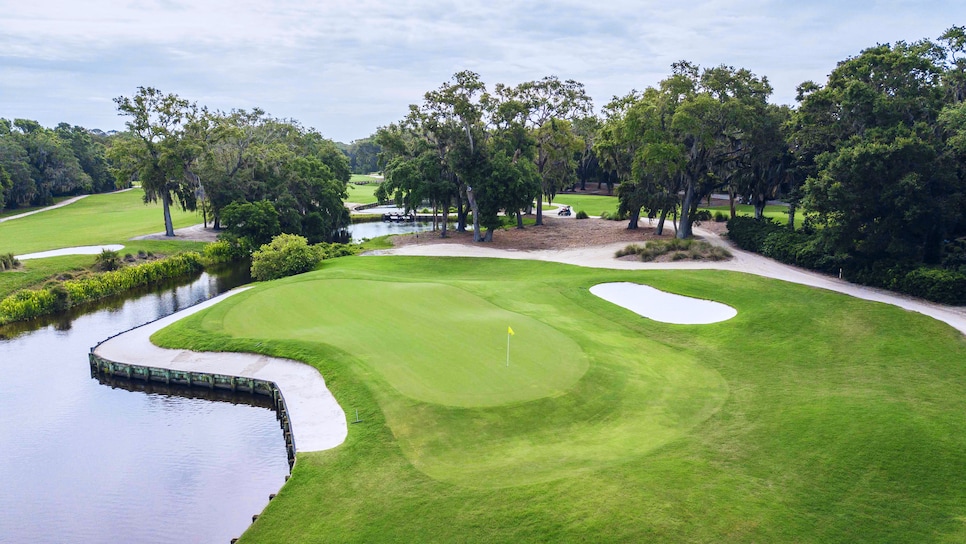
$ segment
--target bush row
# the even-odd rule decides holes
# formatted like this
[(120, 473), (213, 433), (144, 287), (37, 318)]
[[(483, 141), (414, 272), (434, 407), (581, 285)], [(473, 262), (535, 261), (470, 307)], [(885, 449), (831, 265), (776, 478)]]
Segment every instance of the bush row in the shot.
[(309, 245), (306, 238), (298, 235), (286, 234), (281, 234), (274, 237), (270, 243), (263, 245), (253, 253), (251, 272), (254, 279), (260, 281), (265, 281), (302, 273), (313, 270), (321, 260), (353, 255), (358, 252), (361, 246), (357, 245), (334, 243), (321, 243), (314, 245)]
[(0, 325), (11, 322), (25, 320), (62, 311), (74, 306), (118, 294), (133, 288), (199, 272), (203, 269), (201, 256), (197, 253), (189, 252), (164, 259), (83, 278), (52, 282), (43, 288), (34, 290), (21, 290), (0, 301)]
[(791, 230), (768, 219), (759, 220), (749, 217), (736, 217), (728, 221), (728, 237), (742, 249), (758, 253), (781, 262), (827, 273), (842, 274), (844, 278), (857, 283), (883, 288), (946, 304), (961, 305), (966, 304), (966, 273), (958, 269), (896, 263), (876, 263), (871, 266), (860, 266), (845, 254), (829, 254), (822, 245), (818, 235)]

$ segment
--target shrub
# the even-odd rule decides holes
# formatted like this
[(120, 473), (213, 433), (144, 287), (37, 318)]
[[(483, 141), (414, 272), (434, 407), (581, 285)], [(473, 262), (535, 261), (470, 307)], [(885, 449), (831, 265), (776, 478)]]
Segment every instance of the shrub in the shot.
[(909, 294), (942, 303), (957, 305), (966, 304), (966, 273), (938, 268), (920, 267), (909, 272), (899, 279), (898, 286), (901, 291)]
[(624, 257), (624, 256), (637, 254), (638, 255), (644, 250), (644, 246), (639, 245), (635, 244), (631, 244), (622, 249), (618, 250), (615, 255), (617, 258)]
[(720, 211), (716, 211), (713, 218), (715, 222), (725, 222), (728, 220), (728, 216), (722, 212)]
[(698, 210), (694, 218), (694, 222), (698, 223), (706, 221), (710, 221), (712, 218), (711, 212), (708, 210)]
[(94, 269), (100, 271), (114, 271), (120, 268), (122, 263), (119, 253), (116, 251), (104, 249), (100, 254), (95, 257)]
[(581, 210), (576, 213), (575, 218), (578, 219), (586, 219), (589, 217), (587, 213), (583, 210)]
[(287, 234), (281, 234), (274, 237), (270, 243), (261, 246), (252, 256), (252, 265), (251, 269), (252, 277), (259, 281), (265, 281), (302, 273), (312, 270), (322, 259), (321, 251), (308, 245), (306, 238), (297, 235)]
[(331, 243), (322, 242), (314, 246), (319, 253), (322, 259), (330, 259), (347, 256), (355, 255), (361, 250), (362, 246), (358, 244), (353, 244)]
[(776, 230), (771, 227), (769, 220), (760, 221), (753, 218), (742, 216), (738, 216), (728, 220), (727, 224), (728, 232), (728, 238), (735, 242), (738, 247), (745, 250), (759, 253), (763, 242), (767, 235)]
[(242, 259), (246, 256), (246, 252), (235, 240), (229, 239), (222, 239), (208, 244), (203, 248), (202, 255), (207, 264), (214, 264), (231, 262)]
[(600, 218), (602, 219), (614, 221), (623, 221), (629, 219), (629, 214), (626, 212), (609, 212), (605, 210), (601, 212)]

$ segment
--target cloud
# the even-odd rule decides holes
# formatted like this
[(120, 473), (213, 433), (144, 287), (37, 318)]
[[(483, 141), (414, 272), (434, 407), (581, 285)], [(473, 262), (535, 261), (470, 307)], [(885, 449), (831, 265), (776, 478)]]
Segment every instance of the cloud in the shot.
[(656, 84), (669, 73), (671, 63), (686, 58), (704, 66), (724, 64), (747, 68), (773, 82), (775, 102), (793, 103), (795, 85), (809, 78), (821, 82), (839, 61), (877, 43), (933, 37), (965, 18), (966, 6), (940, 1), (793, 2), (789, 0), (700, 0), (689, 3), (620, 0), (594, 3), (565, 0), (551, 3), (510, 1), (375, 1), (338, 2), (223, 0), (188, 2), (177, 0), (133, 1), (123, 5), (107, 0), (72, 2), (42, 0), (12, 3), (0, 15), (0, 90), (4, 106), (0, 116), (34, 118), (48, 126), (62, 121), (105, 129), (122, 127), (110, 98), (133, 93), (138, 85), (151, 85), (218, 109), (261, 107), (274, 115), (295, 118), (333, 138), (346, 141), (365, 136), (404, 115), (408, 106), (464, 68), (478, 71), (487, 83), (514, 84), (552, 74), (583, 82), (599, 106), (615, 96)]

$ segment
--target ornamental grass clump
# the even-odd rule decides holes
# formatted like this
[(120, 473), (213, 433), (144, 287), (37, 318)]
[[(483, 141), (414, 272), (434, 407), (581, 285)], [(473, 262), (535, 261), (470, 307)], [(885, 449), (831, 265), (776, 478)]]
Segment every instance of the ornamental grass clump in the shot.
[(0, 271), (12, 270), (20, 265), (19, 259), (18, 261), (12, 253), (5, 254), (0, 254)]
[(632, 244), (615, 253), (618, 258), (629, 255), (638, 255), (642, 261), (648, 262), (660, 259), (672, 261), (691, 260), (697, 260), (718, 261), (732, 258), (732, 254), (725, 248), (714, 246), (707, 242), (690, 239), (681, 239), (674, 238), (667, 240), (648, 241), (645, 245)]

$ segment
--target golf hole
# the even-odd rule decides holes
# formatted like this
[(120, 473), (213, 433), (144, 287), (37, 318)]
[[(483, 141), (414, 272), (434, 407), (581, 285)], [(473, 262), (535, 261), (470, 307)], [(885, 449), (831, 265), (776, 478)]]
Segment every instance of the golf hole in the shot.
[(724, 304), (665, 292), (649, 286), (626, 282), (597, 284), (590, 288), (590, 292), (596, 296), (650, 319), (673, 324), (710, 324), (727, 320), (737, 315), (737, 310)]

